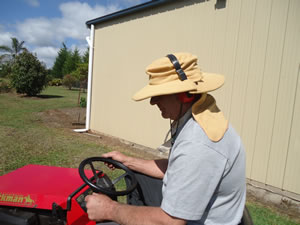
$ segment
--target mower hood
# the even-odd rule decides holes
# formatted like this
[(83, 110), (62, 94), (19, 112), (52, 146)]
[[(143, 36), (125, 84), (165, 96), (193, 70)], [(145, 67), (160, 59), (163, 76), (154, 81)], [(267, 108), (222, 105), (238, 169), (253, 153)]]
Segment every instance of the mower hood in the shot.
[(33, 165), (28, 165), (0, 177), (0, 205), (44, 209), (51, 209), (53, 201), (64, 209), (67, 209), (67, 200), (69, 195), (79, 187), (84, 184), (78, 173), (78, 170), (73, 168), (66, 168), (49, 166)]

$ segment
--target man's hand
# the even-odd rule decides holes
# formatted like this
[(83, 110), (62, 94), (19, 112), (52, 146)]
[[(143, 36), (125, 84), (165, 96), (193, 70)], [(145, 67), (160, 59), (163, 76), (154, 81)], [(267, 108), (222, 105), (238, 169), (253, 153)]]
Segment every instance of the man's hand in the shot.
[(107, 196), (106, 195), (93, 193), (92, 195), (89, 195), (85, 198), (88, 216), (90, 220), (99, 221), (107, 220), (111, 220), (111, 216), (113, 211), (113, 206), (117, 203), (113, 201)]
[[(111, 151), (113, 152), (109, 152), (102, 155), (102, 157), (107, 158), (112, 158), (112, 159), (120, 162), (125, 165), (126, 165), (126, 162), (129, 161), (129, 157), (117, 151)], [(115, 169), (114, 165), (106, 163), (106, 164), (109, 168), (114, 170)]]
[(157, 207), (152, 207), (134, 206), (122, 204), (116, 202), (112, 200), (108, 197), (102, 194), (93, 193), (92, 195), (89, 195), (85, 198), (88, 216), (90, 220), (99, 221), (114, 221), (119, 224), (128, 225), (159, 225), (157, 224), (166, 225), (170, 224), (175, 225), (185, 225), (187, 221), (177, 218), (173, 217), (164, 212), (161, 208)]
[[(112, 158), (112, 159), (120, 162), (130, 169), (137, 172), (153, 177), (161, 179), (163, 179), (166, 170), (168, 165), (168, 160), (166, 159), (148, 160), (127, 156), (117, 151), (114, 151), (103, 154), (102, 157), (107, 158)], [(111, 164), (107, 163), (105, 163), (110, 169), (114, 170), (115, 166)]]

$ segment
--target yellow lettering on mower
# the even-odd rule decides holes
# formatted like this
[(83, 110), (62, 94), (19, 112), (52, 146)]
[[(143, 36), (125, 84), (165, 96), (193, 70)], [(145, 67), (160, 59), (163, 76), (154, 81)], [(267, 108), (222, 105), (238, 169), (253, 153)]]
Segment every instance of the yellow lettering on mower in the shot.
[(15, 205), (31, 206), (35, 204), (35, 202), (31, 197), (29, 194), (27, 196), (19, 194), (9, 193), (1, 193), (0, 191), (0, 202), (7, 203), (9, 203)]

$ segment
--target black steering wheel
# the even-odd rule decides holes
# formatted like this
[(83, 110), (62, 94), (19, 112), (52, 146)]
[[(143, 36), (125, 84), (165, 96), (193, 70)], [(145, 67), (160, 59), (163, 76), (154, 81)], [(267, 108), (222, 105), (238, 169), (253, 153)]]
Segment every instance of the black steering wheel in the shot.
[[(92, 157), (84, 160), (80, 163), (79, 168), (79, 172), (80, 176), (85, 183), (95, 192), (102, 193), (111, 196), (119, 196), (126, 195), (133, 191), (136, 188), (137, 182), (136, 178), (134, 174), (131, 170), (121, 163), (117, 161), (110, 158), (96, 157)], [(94, 162), (102, 162), (106, 163), (111, 164), (116, 168), (123, 170), (125, 173), (115, 179), (111, 181), (109, 177), (100, 170), (96, 170), (94, 166)], [(125, 177), (129, 179), (130, 181), (128, 185), (125, 190), (117, 191), (113, 186)], [(88, 178), (85, 172), (86, 165), (89, 165), (93, 173), (93, 177)]]

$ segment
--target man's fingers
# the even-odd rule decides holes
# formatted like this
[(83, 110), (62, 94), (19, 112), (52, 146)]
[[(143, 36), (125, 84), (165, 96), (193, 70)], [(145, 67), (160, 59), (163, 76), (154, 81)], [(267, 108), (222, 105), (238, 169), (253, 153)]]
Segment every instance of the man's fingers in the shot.
[(115, 151), (111, 151), (113, 152), (110, 152), (102, 154), (102, 157), (107, 158), (111, 158), (115, 155)]
[(107, 167), (113, 170), (115, 169), (115, 166), (112, 164), (108, 163), (104, 163)]
[(91, 200), (94, 196), (97, 196), (100, 195), (94, 192), (90, 195), (87, 195), (85, 198), (86, 203), (87, 202)]
[(85, 198), (85, 202), (88, 202), (90, 198), (90, 195), (87, 195)]

